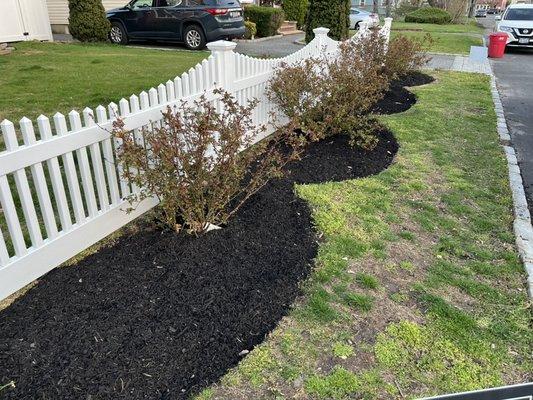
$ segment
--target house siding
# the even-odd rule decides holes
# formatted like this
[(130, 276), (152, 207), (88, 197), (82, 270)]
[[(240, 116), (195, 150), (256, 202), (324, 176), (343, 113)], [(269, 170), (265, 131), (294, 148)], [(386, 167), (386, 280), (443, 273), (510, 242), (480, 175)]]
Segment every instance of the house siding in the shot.
[[(47, 0), (47, 3), (50, 20), (50, 25), (68, 25), (69, 10), (68, 5), (68, 0)], [(113, 8), (121, 7), (125, 5), (129, 0), (103, 0), (102, 2), (106, 10)]]

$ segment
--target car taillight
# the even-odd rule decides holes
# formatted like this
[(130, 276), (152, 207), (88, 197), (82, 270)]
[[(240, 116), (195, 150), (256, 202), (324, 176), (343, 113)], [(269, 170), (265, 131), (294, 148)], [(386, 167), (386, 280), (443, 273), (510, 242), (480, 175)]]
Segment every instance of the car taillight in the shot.
[(216, 16), (219, 15), (223, 15), (227, 14), (229, 10), (227, 9), (207, 9), (206, 11), (212, 15)]

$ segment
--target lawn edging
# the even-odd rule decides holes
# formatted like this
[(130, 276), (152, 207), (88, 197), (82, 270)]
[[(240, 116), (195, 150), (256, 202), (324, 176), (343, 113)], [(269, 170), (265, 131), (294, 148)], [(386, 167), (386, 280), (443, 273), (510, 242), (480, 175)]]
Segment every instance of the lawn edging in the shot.
[(497, 120), (497, 129), (501, 143), (504, 149), (509, 169), (509, 178), (512, 195), (515, 218), (513, 226), (516, 239), (516, 243), (520, 257), (524, 265), (527, 276), (527, 285), (529, 298), (533, 300), (533, 228), (524, 189), (520, 167), (517, 159), (515, 150), (512, 146), (506, 118), (494, 74), (491, 77), (491, 91), (494, 103)]

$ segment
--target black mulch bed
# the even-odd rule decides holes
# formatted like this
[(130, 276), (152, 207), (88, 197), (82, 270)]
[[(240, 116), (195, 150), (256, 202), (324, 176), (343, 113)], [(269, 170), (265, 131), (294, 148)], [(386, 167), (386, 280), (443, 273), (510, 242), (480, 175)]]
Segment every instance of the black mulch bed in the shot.
[(387, 130), (379, 131), (379, 143), (372, 151), (366, 151), (359, 148), (351, 148), (351, 152), (346, 150), (350, 148), (349, 137), (345, 135), (337, 135), (319, 142), (312, 143), (300, 160), (289, 167), (291, 171), (289, 178), (299, 184), (316, 183), (331, 181), (339, 181), (376, 174), (388, 167), (392, 161), (398, 149), (398, 144), (392, 133)]
[(241, 360), (243, 350), (252, 350), (288, 311), (295, 298), (300, 294), (299, 283), (309, 275), (318, 246), (308, 205), (294, 194), (294, 184), (344, 180), (376, 174), (390, 165), (399, 146), (390, 132), (384, 130), (374, 151), (366, 152), (348, 147), (348, 137), (340, 136), (313, 144), (301, 161), (292, 164), (287, 178), (271, 182), (245, 204), (226, 228), (195, 238), (147, 228), (136, 234), (123, 237), (114, 245), (87, 257), (76, 266), (57, 269), (44, 276), (29, 292), (0, 313), (0, 386), (13, 380), (17, 388), (2, 390), (1, 397), (7, 399), (183, 399), (216, 381)]
[(435, 81), (435, 79), (433, 76), (423, 73), (419, 71), (415, 71), (405, 76), (401, 79), (402, 84), (407, 87), (412, 87), (419, 86), (431, 83)]
[(391, 114), (403, 112), (412, 107), (417, 101), (416, 96), (404, 87), (419, 86), (433, 82), (434, 78), (426, 74), (419, 72), (415, 72), (409, 74), (398, 80), (392, 82), (388, 91), (385, 95), (383, 99), (378, 102), (372, 111), (379, 114)]

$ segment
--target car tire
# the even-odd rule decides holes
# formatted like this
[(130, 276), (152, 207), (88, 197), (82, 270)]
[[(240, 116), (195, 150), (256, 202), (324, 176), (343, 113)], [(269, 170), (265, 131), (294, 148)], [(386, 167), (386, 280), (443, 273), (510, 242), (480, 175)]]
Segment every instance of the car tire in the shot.
[(117, 44), (126, 45), (128, 42), (128, 36), (126, 31), (122, 24), (118, 22), (112, 22), (111, 25), (111, 29), (109, 34), (109, 38), (110, 40), (113, 44)]
[(359, 30), (360, 28), (360, 22), (356, 22), (354, 26), (354, 30)]
[(197, 25), (188, 25), (185, 30), (183, 35), (184, 43), (187, 48), (191, 50), (200, 50), (206, 47), (206, 40), (205, 35), (201, 27)]

